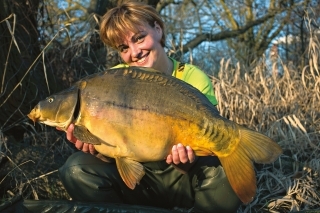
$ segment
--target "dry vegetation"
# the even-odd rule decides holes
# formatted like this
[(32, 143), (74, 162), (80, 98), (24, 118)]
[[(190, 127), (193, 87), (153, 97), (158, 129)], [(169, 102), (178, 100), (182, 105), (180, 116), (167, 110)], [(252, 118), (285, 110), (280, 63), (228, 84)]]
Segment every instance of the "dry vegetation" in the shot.
[(272, 165), (257, 166), (258, 192), (253, 202), (246, 206), (242, 206), (239, 212), (284, 212), (319, 209), (320, 205), (320, 182), (319, 177), (320, 163), (320, 74), (318, 69), (319, 51), (319, 41), (310, 39), (310, 64), (301, 70), (282, 64), (283, 74), (278, 76), (274, 70), (269, 70), (263, 61), (251, 70), (245, 73), (237, 66), (232, 68), (228, 61), (222, 61), (218, 77), (213, 77), (213, 82), (219, 102), (219, 110), (223, 116), (264, 133), (279, 143), (284, 150), (284, 154)]
[[(267, 67), (264, 60), (259, 61), (256, 66), (250, 69), (244, 70), (238, 65), (232, 66), (229, 60), (221, 62), (221, 68), (217, 76), (211, 76), (219, 103), (219, 109), (222, 115), (234, 121), (264, 133), (279, 143), (284, 150), (284, 154), (274, 164), (266, 165), (256, 165), (257, 170), (258, 188), (257, 195), (251, 204), (241, 206), (238, 212), (292, 212), (320, 208), (320, 180), (318, 176), (320, 168), (320, 74), (318, 69), (319, 51), (319, 42), (315, 39), (310, 39), (309, 65), (300, 70), (281, 63), (283, 74), (278, 75)], [(25, 199), (69, 199), (57, 176), (57, 170), (74, 150), (66, 140), (64, 134), (54, 129), (43, 126), (34, 127), (26, 118), (22, 125), (30, 125), (30, 131), (26, 133), (23, 141), (17, 142), (10, 137), (0, 133), (0, 156), (1, 160), (0, 185), (2, 202), (16, 195), (21, 193)], [(54, 49), (47, 53), (51, 65), (60, 66), (60, 70), (69, 71), (62, 74), (67, 80), (67, 84), (74, 80), (75, 76), (80, 76), (76, 69), (70, 65), (72, 61), (79, 60), (79, 51), (86, 51), (90, 50), (89, 40), (82, 40), (82, 43), (75, 45), (73, 49), (64, 50), (66, 54), (62, 54), (60, 49)], [(67, 51), (73, 51), (78, 54), (73, 54)], [(90, 56), (86, 56), (90, 64)], [(60, 59), (66, 63), (59, 63)]]

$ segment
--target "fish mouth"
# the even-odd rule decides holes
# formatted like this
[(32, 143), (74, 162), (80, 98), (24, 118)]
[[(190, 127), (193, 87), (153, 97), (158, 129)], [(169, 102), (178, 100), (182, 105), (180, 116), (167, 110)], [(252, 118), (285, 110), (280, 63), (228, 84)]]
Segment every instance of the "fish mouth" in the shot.
[(33, 109), (32, 110), (27, 116), (35, 123), (39, 121), (41, 117), (40, 110), (39, 111), (39, 107), (38, 105)]
[(40, 111), (40, 107), (38, 106), (37, 106), (27, 115), (33, 122), (35, 126), (36, 121), (37, 122), (42, 123), (50, 126), (57, 127), (58, 127), (63, 130), (67, 130), (66, 129), (70, 123), (72, 119), (72, 117), (68, 120), (62, 123), (58, 123), (55, 121), (49, 119), (45, 119)]

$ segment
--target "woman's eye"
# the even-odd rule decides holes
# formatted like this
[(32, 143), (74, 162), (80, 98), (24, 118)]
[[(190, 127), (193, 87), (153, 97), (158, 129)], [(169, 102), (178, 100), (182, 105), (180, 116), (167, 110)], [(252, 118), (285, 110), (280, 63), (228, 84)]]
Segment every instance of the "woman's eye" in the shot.
[(136, 42), (141, 43), (143, 40), (144, 42), (144, 39), (146, 35), (138, 35), (135, 39)]
[(128, 46), (121, 46), (119, 49), (119, 51), (124, 53), (128, 51)]

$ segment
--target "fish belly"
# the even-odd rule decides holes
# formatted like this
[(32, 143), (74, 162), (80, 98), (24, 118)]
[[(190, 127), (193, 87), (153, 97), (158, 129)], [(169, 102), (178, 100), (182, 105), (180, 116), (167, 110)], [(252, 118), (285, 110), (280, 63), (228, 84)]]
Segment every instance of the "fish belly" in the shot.
[(100, 145), (95, 145), (96, 150), (102, 154), (113, 158), (120, 157), (126, 157), (140, 162), (144, 162), (162, 160), (168, 155), (176, 139), (172, 126), (172, 120), (163, 116), (139, 110), (130, 110), (122, 108), (114, 108), (110, 107), (105, 110), (101, 111), (101, 115), (92, 117), (85, 122), (85, 125), (90, 132), (105, 142)]

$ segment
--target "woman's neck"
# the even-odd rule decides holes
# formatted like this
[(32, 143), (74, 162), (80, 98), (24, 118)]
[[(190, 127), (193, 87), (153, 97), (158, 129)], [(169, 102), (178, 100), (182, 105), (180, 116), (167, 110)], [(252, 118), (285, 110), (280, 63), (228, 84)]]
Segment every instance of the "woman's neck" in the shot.
[(167, 69), (166, 69), (165, 73), (169, 75), (172, 75), (173, 69), (173, 62), (168, 56), (167, 59), (167, 66), (166, 64)]
[(166, 54), (163, 58), (162, 56), (162, 60), (159, 60), (157, 64), (158, 66), (154, 68), (168, 75), (172, 75), (173, 69), (173, 62)]

